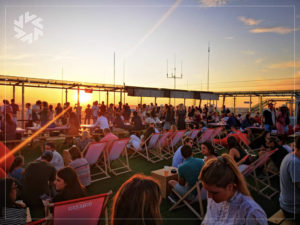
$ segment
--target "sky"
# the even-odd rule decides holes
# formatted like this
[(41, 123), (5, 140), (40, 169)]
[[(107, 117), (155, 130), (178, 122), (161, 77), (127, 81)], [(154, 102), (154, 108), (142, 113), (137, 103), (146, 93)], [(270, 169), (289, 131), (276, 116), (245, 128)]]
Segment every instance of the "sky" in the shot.
[[(167, 78), (167, 74), (182, 77), (176, 80), (176, 89), (222, 91), (261, 90), (276, 90), (285, 89), (292, 90), (299, 87), (300, 70), (299, 43), (300, 1), (292, 0), (146, 0), (123, 0), (115, 1), (103, 0), (67, 1), (63, 0), (45, 1), (30, 0), (26, 1), (0, 0), (0, 74), (39, 78), (114, 84), (114, 53), (115, 55), (115, 83), (137, 86), (169, 88), (174, 88), (174, 80)], [(38, 36), (30, 43), (22, 41), (23, 36), (31, 33)], [(20, 29), (20, 16), (26, 17), (26, 12), (29, 18), (36, 18), (26, 23)], [(25, 32), (22, 37), (17, 37), (17, 28)], [(207, 53), (210, 45), (210, 54)]]

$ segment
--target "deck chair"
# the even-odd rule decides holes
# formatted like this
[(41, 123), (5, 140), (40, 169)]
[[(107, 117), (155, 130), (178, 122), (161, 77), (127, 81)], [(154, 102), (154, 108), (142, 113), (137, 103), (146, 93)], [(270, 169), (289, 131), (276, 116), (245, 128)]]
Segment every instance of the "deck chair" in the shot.
[(110, 178), (109, 174), (108, 173), (108, 169), (106, 161), (106, 156), (104, 153), (107, 148), (109, 143), (107, 142), (100, 142), (98, 143), (90, 143), (86, 149), (86, 152), (84, 152), (85, 158), (88, 162), (91, 168), (91, 182), (93, 182), (105, 179)]
[(98, 225), (100, 219), (105, 211), (105, 218), (106, 224), (108, 224), (107, 211), (106, 207), (109, 197), (112, 193), (110, 190), (110, 192), (82, 198), (59, 202), (51, 204), (50, 203), (50, 207), (53, 207), (53, 225), (64, 225), (68, 224), (77, 225)]
[[(9, 155), (11, 156), (7, 157), (6, 158), (3, 162), (1, 162), (0, 166), (4, 171), (8, 172), (13, 162), (15, 157), (13, 156), (15, 155)], [(5, 144), (0, 141), (0, 158), (4, 157), (10, 152), (9, 148), (8, 147), (7, 148)]]
[(194, 154), (198, 154), (201, 153), (201, 149), (199, 148), (198, 148), (198, 134), (200, 133), (201, 129), (193, 129), (189, 136), (185, 137), (187, 138), (187, 137), (191, 138), (194, 142), (194, 146), (195, 144), (197, 147), (197, 148), (193, 148), (193, 152)]
[(186, 131), (184, 130), (180, 130), (178, 131), (173, 135), (170, 145), (168, 146), (170, 151), (173, 153), (171, 154), (174, 154), (176, 145), (181, 141), (183, 144), (183, 138)]
[(170, 141), (169, 139), (174, 133), (169, 131), (164, 133), (163, 133), (159, 139), (157, 143), (157, 147), (160, 153), (162, 158), (167, 159), (171, 158), (173, 156), (168, 147)]
[(250, 146), (250, 142), (246, 136), (239, 130), (235, 130), (237, 129), (234, 130), (238, 138), (239, 138), (241, 147), (245, 149), (250, 153), (255, 153), (253, 152), (260, 150), (258, 149), (252, 149)]
[(205, 142), (209, 142), (213, 144), (213, 139), (220, 134), (220, 133), (223, 129), (223, 127), (219, 127), (217, 128), (209, 128), (202, 134), (197, 143), (199, 149), (200, 149), (200, 145)]
[[(204, 213), (202, 200), (201, 195), (201, 187), (200, 189), (201, 184), (200, 181), (197, 181), (195, 185), (183, 196), (182, 196), (173, 189), (172, 191), (179, 199), (176, 203), (175, 202), (169, 210), (170, 211), (185, 206), (186, 206), (201, 220), (203, 220), (204, 216)], [(196, 199), (195, 198), (193, 202), (187, 200), (187, 198), (191, 192), (192, 192), (196, 189), (197, 190), (197, 194)], [(193, 208), (191, 204), (196, 203), (198, 200), (200, 210), (200, 214)]]
[(252, 183), (247, 182), (248, 186), (248, 187), (257, 192), (263, 196), (269, 199), (270, 199), (274, 196), (279, 193), (278, 190), (271, 186), (270, 177), (267, 175), (264, 179), (260, 179), (257, 177), (256, 170), (258, 167), (265, 166), (267, 161), (270, 157), (271, 155), (275, 153), (279, 149), (274, 149), (274, 150), (267, 152), (259, 158), (245, 168), (242, 172), (242, 173), (245, 177), (249, 177), (253, 178), (254, 182), (254, 185), (250, 184)]
[[(129, 140), (129, 138), (122, 138), (124, 139), (119, 139), (112, 142), (112, 143), (108, 149), (107, 154), (107, 160), (108, 168), (109, 172), (110, 172), (116, 176), (121, 174), (126, 173), (131, 171), (129, 164), (128, 155), (126, 146)], [(116, 167), (116, 165), (113, 169), (112, 166), (113, 161), (118, 161), (120, 165)], [(121, 153), (124, 152), (124, 160), (121, 160)]]
[[(152, 163), (155, 163), (162, 160), (162, 157), (161, 157), (159, 152), (157, 152), (156, 145), (158, 141), (161, 134), (159, 133), (154, 133), (149, 137), (148, 137), (144, 144), (145, 145), (140, 146), (140, 148), (139, 149), (131, 148), (130, 149), (134, 151), (134, 155), (133, 153), (130, 158), (131, 158), (136, 154), (140, 155), (148, 161)], [(148, 144), (145, 143), (149, 142), (148, 143)]]

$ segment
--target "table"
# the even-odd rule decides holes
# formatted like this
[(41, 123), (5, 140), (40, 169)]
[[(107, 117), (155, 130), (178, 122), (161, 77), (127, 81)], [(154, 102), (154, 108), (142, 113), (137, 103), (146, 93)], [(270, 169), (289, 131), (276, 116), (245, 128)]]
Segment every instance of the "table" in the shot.
[(160, 185), (161, 189), (161, 193), (163, 198), (166, 198), (168, 193), (169, 193), (168, 181), (171, 180), (178, 180), (178, 173), (172, 174), (171, 171), (172, 169), (176, 169), (177, 172), (177, 168), (173, 167), (169, 167), (168, 172), (168, 176), (165, 176), (165, 171), (164, 167), (163, 169), (156, 170), (151, 172), (151, 176), (156, 180), (157, 180)]
[(225, 128), (226, 124), (222, 123), (209, 123), (208, 122), (207, 127), (219, 127), (224, 126)]
[(86, 129), (86, 128), (89, 129), (96, 128), (96, 125), (94, 124), (83, 124), (81, 125), (80, 126), (80, 127)]

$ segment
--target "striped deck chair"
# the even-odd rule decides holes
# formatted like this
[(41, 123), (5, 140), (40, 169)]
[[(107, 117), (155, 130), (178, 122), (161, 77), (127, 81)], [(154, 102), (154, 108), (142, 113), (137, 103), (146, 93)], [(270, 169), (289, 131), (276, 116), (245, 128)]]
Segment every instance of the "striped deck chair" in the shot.
[(170, 152), (171, 150), (172, 154), (174, 154), (176, 145), (181, 141), (182, 144), (183, 142), (183, 138), (186, 131), (187, 130), (178, 130), (180, 131), (176, 131), (176, 132), (173, 136), (169, 146), (168, 147)]
[[(116, 176), (121, 174), (126, 173), (131, 171), (129, 164), (128, 155), (126, 146), (129, 140), (129, 138), (122, 138), (124, 139), (119, 139), (112, 142), (112, 143), (108, 149), (107, 154), (107, 160), (108, 168), (109, 172), (110, 172)], [(112, 164), (115, 160), (116, 161), (120, 164), (118, 166), (114, 166), (114, 168), (112, 168)], [(121, 155), (123, 151), (124, 156), (124, 160), (121, 160)]]
[(198, 147), (198, 140), (199, 142), (198, 137), (199, 132), (200, 134), (201, 129), (193, 129), (189, 136), (187, 137), (190, 137), (194, 142), (195, 143), (196, 143), (197, 148), (193, 148), (193, 153), (196, 154), (201, 153), (201, 149), (199, 148)]
[(242, 172), (242, 173), (245, 177), (249, 177), (253, 178), (254, 182), (254, 185), (248, 182), (247, 183), (249, 187), (250, 188), (265, 197), (269, 199), (270, 199), (274, 196), (279, 193), (279, 191), (273, 187), (271, 186), (270, 177), (267, 175), (264, 179), (260, 179), (257, 177), (256, 170), (258, 167), (265, 166), (267, 161), (270, 157), (271, 155), (275, 153), (279, 149), (274, 149), (274, 150), (267, 152), (259, 158), (245, 168)]
[(246, 136), (239, 130), (234, 129), (235, 132), (240, 141), (240, 143), (241, 147), (245, 149), (250, 153), (255, 153), (253, 152), (260, 150), (258, 149), (252, 149), (250, 146), (250, 142)]
[(168, 147), (170, 140), (169, 141), (170, 137), (175, 133), (169, 131), (164, 133), (163, 133), (159, 139), (157, 143), (157, 147), (160, 153), (162, 158), (167, 159), (171, 158), (172, 156), (172, 155)]
[[(220, 134), (220, 133), (223, 129), (223, 127), (220, 127), (216, 128), (209, 128), (202, 134), (197, 143), (198, 144), (198, 148), (200, 149), (200, 145), (205, 142), (209, 142), (213, 144), (213, 139)], [(214, 147), (216, 147), (215, 145)]]
[[(135, 155), (134, 154), (138, 154), (144, 158), (148, 161), (152, 163), (155, 163), (162, 160), (161, 154), (158, 152), (157, 151), (156, 146), (158, 141), (161, 134), (159, 133), (153, 133), (145, 142), (138, 150), (132, 148), (130, 149), (134, 151), (134, 153), (130, 158), (131, 158)], [(148, 144), (145, 143), (149, 142), (148, 143)]]
[(106, 206), (110, 196), (112, 193), (111, 191), (104, 194), (100, 194), (92, 196), (54, 203), (49, 205), (53, 208), (53, 225), (64, 225), (68, 224), (77, 225), (98, 225), (101, 217), (105, 212), (105, 224), (108, 224), (107, 210)]
[(91, 168), (91, 182), (93, 182), (105, 179), (110, 177), (108, 173), (108, 169), (106, 161), (105, 149), (108, 147), (108, 142), (101, 142), (97, 143), (90, 143), (85, 152), (84, 151), (84, 156), (85, 158), (88, 162)]
[[(174, 203), (172, 207), (168, 210), (171, 211), (181, 207), (186, 206), (201, 220), (203, 220), (204, 216), (203, 203), (202, 204), (201, 191), (201, 182), (198, 180), (194, 186), (184, 195), (182, 196), (173, 189), (172, 188), (172, 192), (180, 199), (175, 203)], [(194, 200), (192, 201), (188, 201), (187, 198), (190, 194), (190, 193), (194, 191), (195, 189), (197, 190), (197, 194)], [(200, 215), (195, 208), (193, 208), (192, 204), (197, 202), (199, 203), (200, 213)]]

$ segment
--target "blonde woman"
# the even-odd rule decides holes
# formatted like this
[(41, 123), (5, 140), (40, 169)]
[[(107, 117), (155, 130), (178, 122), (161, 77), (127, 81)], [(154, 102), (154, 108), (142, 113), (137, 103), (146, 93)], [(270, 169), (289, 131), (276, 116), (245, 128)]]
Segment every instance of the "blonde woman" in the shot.
[(265, 213), (263, 210), (251, 197), (243, 176), (240, 172), (236, 164), (230, 155), (224, 153), (223, 155), (211, 160), (207, 161), (201, 171), (199, 178), (202, 182), (203, 186), (208, 192), (208, 202), (206, 214), (202, 224), (209, 225), (214, 225), (245, 224), (267, 225), (267, 218)]

